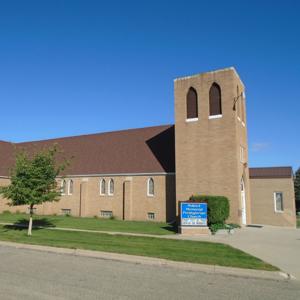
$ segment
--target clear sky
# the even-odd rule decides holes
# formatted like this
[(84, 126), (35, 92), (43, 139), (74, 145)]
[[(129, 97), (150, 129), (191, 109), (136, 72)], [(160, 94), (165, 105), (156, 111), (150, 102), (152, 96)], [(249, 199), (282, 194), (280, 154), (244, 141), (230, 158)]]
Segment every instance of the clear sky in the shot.
[(187, 1), (153, 1), (100, 1), (80, 0), (6, 1), (0, 0), (0, 82), (1, 122), (0, 139), (16, 142), (173, 123), (174, 119), (173, 94), (173, 79), (177, 77), (232, 66), (236, 68), (246, 86), (250, 159), (250, 166), (291, 165), (295, 168), (300, 166), (300, 1)]

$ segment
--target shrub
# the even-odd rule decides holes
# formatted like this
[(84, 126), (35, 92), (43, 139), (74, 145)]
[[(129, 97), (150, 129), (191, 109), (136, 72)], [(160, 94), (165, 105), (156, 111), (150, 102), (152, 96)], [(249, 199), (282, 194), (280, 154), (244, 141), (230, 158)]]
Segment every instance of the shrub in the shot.
[(231, 228), (229, 229), (237, 229), (241, 228), (241, 226), (237, 224), (233, 223), (229, 223), (225, 225)]
[(219, 223), (214, 223), (216, 224), (211, 224), (210, 227), (209, 227), (213, 235), (214, 234), (219, 230), (222, 229), (227, 229), (225, 226), (225, 224)]
[(207, 203), (208, 207), (208, 225), (215, 224), (224, 224), (227, 219), (228, 219), (229, 215), (229, 199), (223, 196), (212, 196), (198, 195), (194, 195), (190, 197), (190, 200), (200, 202)]
[(210, 225), (210, 229), (213, 235), (214, 234), (218, 231), (218, 230), (223, 229), (227, 230), (229, 234), (232, 230), (239, 228), (242, 228), (237, 224), (231, 223), (227, 224), (221, 223), (214, 223), (216, 224), (212, 224)]

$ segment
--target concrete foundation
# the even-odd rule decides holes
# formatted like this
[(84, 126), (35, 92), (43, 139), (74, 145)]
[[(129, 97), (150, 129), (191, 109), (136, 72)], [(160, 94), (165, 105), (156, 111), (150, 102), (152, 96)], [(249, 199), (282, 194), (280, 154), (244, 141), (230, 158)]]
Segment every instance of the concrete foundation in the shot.
[(190, 226), (179, 226), (178, 231), (178, 233), (186, 235), (210, 235), (211, 233), (208, 227)]

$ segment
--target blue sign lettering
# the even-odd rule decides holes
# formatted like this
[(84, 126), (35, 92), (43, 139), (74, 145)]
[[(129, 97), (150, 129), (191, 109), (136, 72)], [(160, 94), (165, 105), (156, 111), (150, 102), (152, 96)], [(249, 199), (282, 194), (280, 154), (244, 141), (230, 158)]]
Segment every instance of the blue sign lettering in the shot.
[(207, 203), (181, 203), (181, 225), (184, 226), (207, 226)]

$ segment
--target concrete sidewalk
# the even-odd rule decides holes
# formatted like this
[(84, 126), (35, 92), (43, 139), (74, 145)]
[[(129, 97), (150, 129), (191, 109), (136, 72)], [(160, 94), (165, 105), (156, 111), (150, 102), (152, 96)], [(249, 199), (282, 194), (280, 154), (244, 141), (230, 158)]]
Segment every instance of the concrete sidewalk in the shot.
[(262, 228), (254, 227), (246, 227), (236, 230), (234, 234), (218, 235), (202, 237), (200, 236), (189, 237), (179, 236), (177, 238), (187, 239), (202, 241), (218, 242), (230, 245), (259, 258), (273, 265), (278, 267), (283, 271), (300, 280), (300, 261), (299, 257), (300, 251), (300, 229), (271, 226), (263, 226)]
[(142, 256), (131, 255), (87, 250), (52, 247), (48, 246), (34, 245), (0, 241), (0, 246), (17, 248), (18, 249), (27, 249), (52, 253), (85, 257), (131, 263), (154, 266), (160, 266), (188, 271), (197, 271), (212, 274), (220, 274), (240, 277), (282, 281), (292, 279), (286, 273), (279, 271), (267, 271), (247, 269), (227, 267), (212, 265), (198, 264), (194, 263), (180, 262), (157, 258)]

